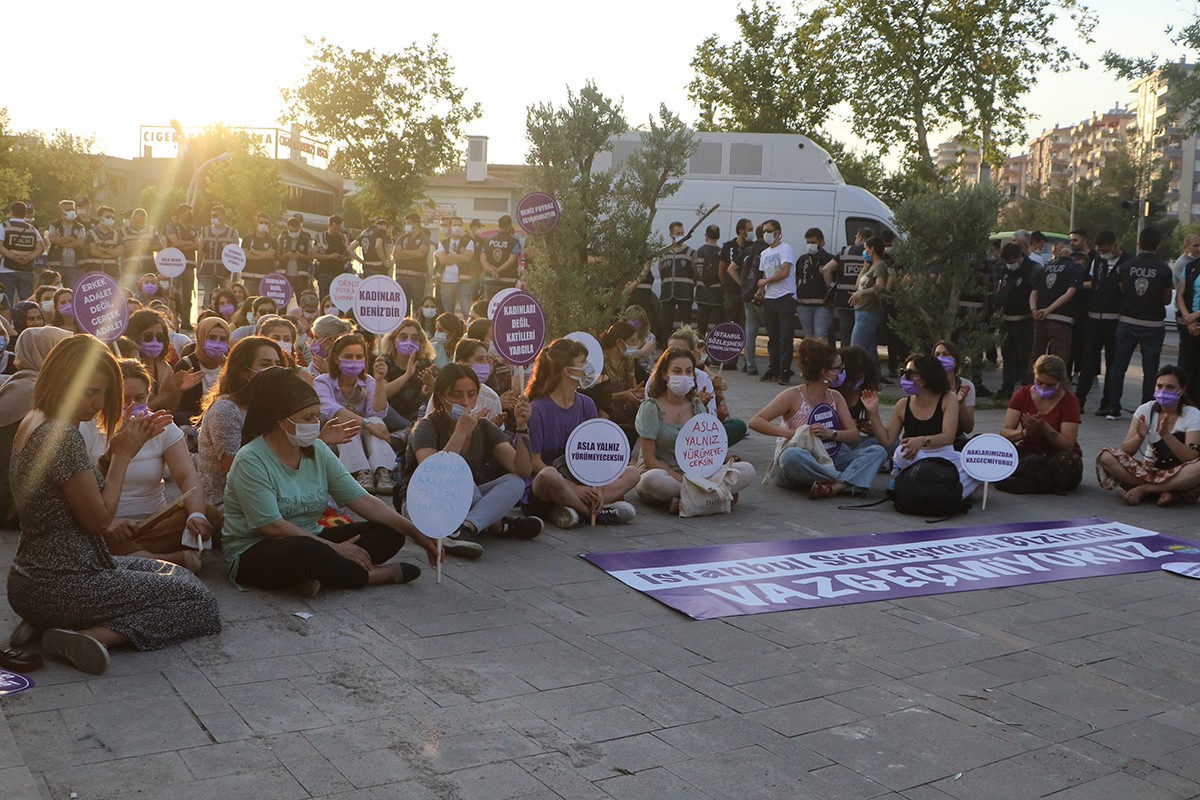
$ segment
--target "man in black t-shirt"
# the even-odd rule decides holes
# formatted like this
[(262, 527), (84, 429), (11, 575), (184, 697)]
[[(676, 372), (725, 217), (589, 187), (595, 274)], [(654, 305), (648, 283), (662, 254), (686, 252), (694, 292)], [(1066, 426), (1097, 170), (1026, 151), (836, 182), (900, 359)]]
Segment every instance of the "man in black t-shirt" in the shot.
[(268, 214), (260, 212), (256, 215), (255, 228), (251, 236), (243, 236), (241, 246), (246, 254), (246, 263), (241, 279), (249, 295), (259, 295), (259, 283), (264, 276), (276, 270), (277, 264), (277, 239), (270, 234), (270, 218)]
[(326, 231), (318, 233), (315, 239), (314, 270), (318, 286), (318, 293), (323, 298), (329, 295), (330, 286), (334, 278), (346, 271), (346, 266), (352, 259), (352, 242), (348, 233), (342, 230), (343, 218), (339, 215), (334, 215), (329, 217)]
[(1125, 375), (1135, 349), (1140, 349), (1143, 378), (1141, 403), (1149, 402), (1153, 397), (1165, 333), (1165, 305), (1170, 302), (1174, 280), (1170, 266), (1156, 255), (1162, 236), (1155, 228), (1146, 227), (1139, 236), (1137, 256), (1118, 266), (1121, 301), (1115, 335), (1115, 351), (1112, 368), (1106, 376), (1104, 397), (1109, 419), (1119, 419)]
[(706, 229), (706, 243), (695, 250), (695, 259), (697, 275), (695, 297), (698, 308), (698, 331), (701, 338), (706, 335), (710, 324), (715, 324), (724, 315), (724, 291), (719, 268), (721, 249), (719, 245), (720, 230), (718, 225), (709, 225)]
[(1029, 369), (1029, 355), (1033, 349), (1033, 323), (1030, 305), (1030, 295), (1033, 289), (1033, 264), (1024, 258), (1020, 246), (1010, 241), (1002, 247), (1000, 254), (1001, 267), (1004, 271), (998, 282), (996, 301), (1000, 306), (1002, 339), (1001, 348), (1002, 362), (1002, 377), (1001, 396), (1011, 396), (1017, 387), (1032, 383), (1032, 375)]
[[(178, 285), (182, 301), (180, 312), (182, 330), (191, 330), (192, 301), (196, 274), (196, 257), (199, 246), (199, 231), (193, 224), (194, 214), (191, 206), (184, 203), (178, 206), (172, 220), (165, 228), (168, 246), (178, 249), (183, 252), (186, 262), (185, 270), (178, 278), (172, 279)], [(80, 210), (80, 221), (86, 227), (87, 223), (82, 221), (82, 210)]]
[(724, 296), (725, 312), (724, 321), (732, 321), (740, 325), (744, 325), (745, 315), (743, 301), (741, 294), (741, 277), (735, 262), (739, 262), (741, 250), (747, 246), (753, 237), (753, 223), (747, 218), (738, 219), (735, 230), (736, 237), (723, 244), (719, 255), (719, 270)]
[(499, 291), (516, 286), (518, 278), (518, 264), (520, 252), (520, 242), (515, 238), (512, 217), (504, 214), (498, 221), (498, 233), (484, 241), (481, 260), (484, 277), (483, 299), (490, 299)]
[(830, 302), (831, 279), (828, 273), (821, 269), (834, 258), (824, 248), (825, 239), (822, 231), (815, 227), (807, 230), (805, 234), (806, 249), (804, 255), (799, 256), (796, 266), (797, 314), (805, 337), (811, 336), (828, 342), (832, 318), (832, 306)]

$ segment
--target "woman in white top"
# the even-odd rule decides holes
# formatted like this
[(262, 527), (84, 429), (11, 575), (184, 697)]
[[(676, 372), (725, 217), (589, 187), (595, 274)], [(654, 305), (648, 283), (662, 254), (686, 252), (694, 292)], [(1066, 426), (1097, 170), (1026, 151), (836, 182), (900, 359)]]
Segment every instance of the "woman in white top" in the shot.
[(1098, 455), (1096, 467), (1100, 487), (1110, 490), (1124, 489), (1124, 500), (1131, 505), (1139, 505), (1147, 494), (1156, 494), (1159, 507), (1177, 502), (1194, 503), (1200, 498), (1200, 411), (1186, 395), (1186, 373), (1178, 366), (1166, 365), (1158, 370), (1153, 401), (1142, 404), (1135, 412), (1126, 436), (1119, 449), (1106, 448)]
[(947, 374), (951, 389), (957, 397), (959, 404), (958, 433), (956, 439), (956, 446), (965, 443), (965, 439), (973, 432), (975, 423), (975, 409), (977, 401), (976, 389), (972, 381), (961, 376), (962, 368), (962, 358), (956, 345), (947, 341), (938, 341), (933, 350), (933, 354), (942, 364)]
[[(139, 529), (138, 534), (132, 540), (108, 543), (111, 554), (156, 558), (183, 566), (197, 574), (201, 569), (200, 551), (182, 547), (182, 537), (186, 532), (199, 540), (210, 541), (221, 526), (221, 513), (208, 505), (182, 431), (173, 423), (144, 443), (128, 466), (116, 513), (118, 517), (138, 523), (167, 509), (165, 479), (169, 471), (172, 480), (186, 496), (181, 507)], [(122, 359), (119, 363), (123, 379), (125, 407), (135, 416), (148, 415), (149, 373), (138, 360)], [(108, 457), (109, 440), (94, 419), (80, 424), (80, 430), (91, 457), (104, 471)]]
[(375, 357), (372, 367), (374, 375), (368, 374), (367, 347), (364, 339), (356, 334), (347, 334), (338, 338), (332, 346), (328, 361), (328, 373), (315, 378), (313, 386), (320, 400), (322, 421), (357, 422), (362, 425), (361, 433), (338, 448), (339, 459), (363, 489), (376, 494), (390, 495), (394, 486), (391, 473), (396, 457), (390, 443), (390, 434), (383, 420), (388, 410), (386, 379), (387, 363), (383, 358)]

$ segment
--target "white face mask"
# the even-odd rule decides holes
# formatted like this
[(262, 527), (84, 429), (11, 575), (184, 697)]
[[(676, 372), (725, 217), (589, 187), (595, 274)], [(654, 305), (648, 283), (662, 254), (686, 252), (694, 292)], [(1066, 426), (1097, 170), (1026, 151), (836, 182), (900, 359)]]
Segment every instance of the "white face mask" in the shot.
[(258, 233), (264, 235), (268, 232), (269, 228), (268, 224), (261, 223), (257, 225), (257, 229)]
[(404, 227), (404, 233), (409, 234), (413, 232), (413, 225), (411, 224), (406, 224)]
[(289, 354), (293, 352), (293, 343), (284, 341), (276, 341), (282, 351)]
[(668, 389), (671, 393), (681, 397), (686, 396), (695, 386), (695, 381), (694, 377), (685, 375), (673, 375), (668, 377)]
[(289, 238), (294, 240), (299, 238), (300, 234), (300, 231), (295, 231), (289, 230), (288, 233)]
[(456, 237), (461, 237), (463, 233), (463, 229), (462, 226), (451, 226), (451, 234)]
[(429, 307), (422, 307), (422, 315), (428, 319), (432, 319), (437, 316), (437, 309)]
[(807, 246), (807, 254), (816, 254), (819, 250), (819, 245), (810, 243)]
[(255, 320), (256, 315), (252, 312), (248, 312), (246, 315), (246, 319), (248, 324), (252, 324)]
[(45, 300), (40, 302), (40, 307), (44, 313), (52, 313), (54, 310), (54, 305), (53, 300)]
[(216, 217), (211, 217), (211, 224), (214, 229), (220, 226), (220, 220)]
[(288, 418), (288, 420), (293, 422), (296, 430), (295, 434), (289, 433), (285, 430), (288, 440), (292, 445), (300, 447), (307, 447), (312, 446), (319, 437), (321, 428), (320, 423), (297, 423)]
[(437, 331), (432, 338), (435, 343), (443, 343), (447, 341), (448, 335), (445, 331)]

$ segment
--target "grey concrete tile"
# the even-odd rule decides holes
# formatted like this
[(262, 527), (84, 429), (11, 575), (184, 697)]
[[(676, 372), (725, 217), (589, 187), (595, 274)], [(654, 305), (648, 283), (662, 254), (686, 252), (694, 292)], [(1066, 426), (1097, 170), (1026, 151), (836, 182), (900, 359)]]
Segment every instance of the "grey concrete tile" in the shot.
[(39, 773), (49, 770), (69, 767), (83, 763), (80, 753), (76, 748), (74, 738), (68, 731), (59, 712), (53, 710), (15, 716), (8, 720), (10, 731), (19, 750), (19, 760), (10, 758), (13, 767), (22, 764)]
[(748, 718), (781, 734), (789, 737), (846, 724), (861, 719), (861, 715), (854, 711), (825, 698), (818, 698), (750, 713)]
[(1117, 772), (1110, 774), (1096, 780), (1064, 790), (1053, 795), (1053, 800), (1129, 800), (1134, 797), (1140, 800), (1184, 800), (1179, 796), (1126, 774)]
[(280, 762), (265, 740), (256, 738), (251, 740), (210, 745), (180, 750), (179, 754), (195, 778), (199, 780), (271, 770), (280, 766)]
[(656, 768), (630, 775), (624, 775), (600, 781), (596, 785), (603, 789), (608, 795), (619, 800), (680, 800), (680, 798), (710, 798), (714, 797), (663, 768)]
[[(583, 780), (598, 781), (618, 775), (629, 775), (689, 759), (688, 755), (683, 753), (651, 734), (643, 734), (625, 738), (596, 743), (580, 742), (573, 743), (562, 749), (561, 758), (566, 760), (571, 770)], [(557, 785), (543, 778), (544, 782), (553, 787)], [(522, 759), (520, 763), (525, 764), (528, 759)]]
[(73, 738), (83, 760), (91, 763), (171, 751), (209, 744), (211, 740), (183, 702), (175, 697), (131, 698), (114, 703), (97, 703), (84, 707), (64, 709), (59, 712), (69, 736)]
[(671, 642), (660, 633), (660, 627), (647, 630), (626, 631), (596, 637), (601, 641), (632, 657), (647, 667), (657, 669), (688, 667), (709, 663), (709, 659)]
[(264, 735), (319, 728), (330, 724), (329, 720), (300, 690), (284, 681), (232, 685), (221, 689), (222, 694), (256, 734)]
[(1053, 745), (1043, 749), (1022, 754), (963, 772), (960, 779), (953, 777), (936, 782), (934, 786), (950, 796), (967, 800), (1022, 800), (1026, 798), (1047, 796), (1068, 788), (1081, 785), (1109, 774), (1111, 768), (1063, 745)]
[(388, 748), (383, 748), (370, 751), (339, 756), (332, 758), (331, 763), (344, 778), (356, 788), (366, 788), (402, 782), (414, 778), (419, 768), (408, 754)]
[(131, 797), (140, 792), (150, 793), (160, 791), (162, 787), (185, 783), (193, 778), (179, 754), (171, 752), (50, 770), (42, 774), (53, 798), (66, 798), (74, 791), (81, 798), (114, 797)]
[(725, 753), (752, 745), (778, 742), (786, 738), (764, 725), (745, 717), (724, 717), (656, 731), (655, 736), (688, 756), (699, 757)]
[(441, 772), (485, 765), (543, 753), (546, 748), (530, 738), (509, 728), (499, 728), (490, 731), (449, 736), (440, 741), (440, 746), (429, 756), (433, 765)]
[(667, 766), (668, 771), (695, 786), (702, 786), (706, 794), (716, 798), (774, 798), (795, 796), (809, 776), (807, 769), (785, 758), (755, 746), (750, 746), (703, 758), (696, 758)]
[(264, 745), (274, 757), (305, 790), (314, 796), (320, 796), (353, 790), (353, 785), (300, 733), (287, 733), (264, 738)]
[(36, 800), (39, 796), (38, 782), (30, 771), (28, 767), (23, 766), (12, 766), (0, 768), (0, 796), (14, 800)]
[(458, 786), (464, 800), (508, 800), (530, 796), (548, 789), (535, 775), (513, 762), (502, 763), (466, 769), (451, 773), (450, 777)]
[(1022, 698), (1063, 714), (1092, 724), (1099, 728), (1108, 728), (1165, 710), (1168, 704), (1154, 701), (1124, 686), (1097, 676), (1075, 674), (1050, 676), (1008, 685), (1002, 691)]

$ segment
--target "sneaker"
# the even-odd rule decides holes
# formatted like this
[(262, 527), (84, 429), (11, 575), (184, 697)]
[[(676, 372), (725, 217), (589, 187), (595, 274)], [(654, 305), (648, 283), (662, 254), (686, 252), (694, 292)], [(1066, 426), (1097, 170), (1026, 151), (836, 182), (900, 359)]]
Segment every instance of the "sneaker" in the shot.
[(421, 576), (421, 569), (415, 564), (407, 562), (398, 562), (391, 565), (396, 575), (395, 583), (400, 584), (404, 584), (415, 580)]
[(553, 506), (547, 516), (547, 520), (552, 524), (561, 529), (569, 529), (578, 526), (580, 522), (580, 518), (578, 512), (574, 509), (567, 506)]
[(307, 579), (300, 581), (293, 585), (293, 589), (298, 596), (305, 599), (313, 599), (321, 592), (321, 582), (316, 579)]
[(394, 482), (390, 471), (385, 468), (377, 468), (374, 475), (375, 486), (373, 493), (379, 495), (390, 496), (393, 492), (394, 486)]
[(756, 376), (760, 373), (757, 368), (752, 366), (744, 370), (748, 376)]
[(789, 371), (780, 375), (778, 379), (778, 384), (782, 386), (789, 386), (791, 383), (791, 378), (793, 373)]
[(518, 539), (531, 539), (537, 537), (544, 530), (544, 523), (539, 517), (534, 516), (530, 517), (504, 517), (499, 532), (493, 535), (501, 538)]
[(1110, 411), (1107, 407), (1102, 404), (1094, 413), (1094, 415), (1100, 417), (1104, 417), (1108, 415)]
[(475, 534), (464, 525), (454, 534), (442, 540), (442, 545), (446, 553), (469, 559), (477, 559), (484, 553), (484, 547), (475, 540)]
[(100, 675), (106, 672), (110, 663), (109, 651), (101, 642), (85, 634), (61, 629), (49, 629), (44, 633), (42, 641), (42, 653), (46, 655), (62, 657), (71, 662), (77, 669), (90, 674)]
[(769, 369), (761, 375), (760, 380), (762, 382), (766, 382), (777, 379), (779, 377), (777, 372), (773, 369)]
[(359, 484), (363, 489), (369, 493), (375, 492), (375, 483), (374, 478), (371, 472), (366, 470), (355, 472), (352, 476)]
[(636, 510), (630, 503), (623, 501), (618, 501), (603, 508), (596, 515), (596, 525), (605, 525), (626, 524), (632, 522), (636, 515)]
[(1111, 410), (1106, 414), (1105, 419), (1113, 421), (1117, 421), (1121, 420), (1121, 412), (1120, 408), (1115, 410)]
[(11, 647), (18, 648), (32, 641), (39, 636), (39, 629), (34, 626), (30, 623), (22, 619), (14, 629), (10, 636), (9, 643)]

